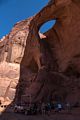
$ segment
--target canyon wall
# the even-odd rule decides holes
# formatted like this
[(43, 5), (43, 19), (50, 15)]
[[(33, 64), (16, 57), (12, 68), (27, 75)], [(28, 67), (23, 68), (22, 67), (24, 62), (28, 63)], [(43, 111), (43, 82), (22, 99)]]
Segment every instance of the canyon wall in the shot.
[[(8, 97), (13, 100), (18, 104), (25, 103), (30, 101), (30, 97), (32, 102), (56, 100), (69, 101), (72, 103), (80, 102), (80, 1), (78, 0), (51, 0), (41, 11), (34, 16), (17, 23), (14, 26), (10, 33), (6, 36), (0, 41), (0, 79), (1, 83), (0, 86), (1, 90), (0, 93), (1, 97)], [(39, 32), (41, 26), (48, 21), (52, 20), (56, 18), (56, 22), (54, 26), (43, 34)]]

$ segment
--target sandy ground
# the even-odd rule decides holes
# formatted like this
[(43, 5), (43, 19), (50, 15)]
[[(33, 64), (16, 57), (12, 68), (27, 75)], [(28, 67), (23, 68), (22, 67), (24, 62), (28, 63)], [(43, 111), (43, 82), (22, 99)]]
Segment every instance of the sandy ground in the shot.
[(59, 113), (55, 113), (48, 116), (49, 115), (39, 115), (29, 116), (21, 114), (19, 114), (11, 112), (6, 112), (1, 115), (0, 116), (0, 120), (80, 120), (80, 109), (76, 109), (76, 110), (71, 111), (71, 113), (67, 113), (63, 112)]

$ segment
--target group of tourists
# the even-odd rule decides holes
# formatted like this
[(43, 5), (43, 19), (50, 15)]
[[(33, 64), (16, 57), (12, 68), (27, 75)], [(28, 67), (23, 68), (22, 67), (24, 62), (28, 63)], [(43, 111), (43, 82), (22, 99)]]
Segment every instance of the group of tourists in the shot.
[(26, 115), (33, 115), (40, 114), (45, 115), (45, 114), (49, 115), (53, 112), (51, 111), (57, 112), (61, 112), (61, 111), (66, 109), (66, 110), (70, 111), (71, 107), (69, 103), (62, 104), (61, 102), (49, 103), (51, 102), (47, 103), (41, 102), (43, 103), (36, 103), (30, 104), (26, 104), (22, 106), (19, 106), (15, 105), (14, 110), (14, 112), (20, 113), (24, 113)]

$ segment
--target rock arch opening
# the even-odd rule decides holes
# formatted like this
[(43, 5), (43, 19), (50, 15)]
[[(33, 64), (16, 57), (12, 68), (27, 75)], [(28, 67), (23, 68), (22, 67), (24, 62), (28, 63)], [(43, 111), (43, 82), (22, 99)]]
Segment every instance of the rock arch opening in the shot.
[(57, 20), (51, 20), (49, 21), (44, 23), (40, 28), (40, 32), (43, 33), (47, 32), (49, 30), (55, 25), (56, 21)]

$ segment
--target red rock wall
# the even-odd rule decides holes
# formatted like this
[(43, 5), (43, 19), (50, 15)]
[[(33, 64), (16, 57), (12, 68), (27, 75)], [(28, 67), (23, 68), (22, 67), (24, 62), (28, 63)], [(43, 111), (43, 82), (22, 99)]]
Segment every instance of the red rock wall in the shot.
[[(49, 101), (52, 96), (53, 101), (55, 98), (55, 96), (59, 96), (60, 99), (65, 100), (66, 100), (70, 93), (71, 96), (73, 91), (80, 91), (79, 82), (80, 74), (79, 69), (80, 71), (80, 66), (79, 62), (80, 56), (80, 31), (79, 33), (80, 27), (79, 28), (80, 22), (80, 14), (79, 16), (80, 10), (80, 2), (77, 0), (55, 0), (54, 2), (52, 1), (46, 6), (37, 14), (34, 16), (30, 18), (20, 22), (15, 25), (12, 30), (9, 34), (8, 37), (9, 37), (6, 45), (5, 45), (7, 49), (7, 57), (6, 55), (5, 61), (7, 61), (7, 63), (16, 64), (20, 65), (20, 73), (18, 85), (17, 84), (15, 99), (17, 103), (20, 102), (27, 102), (27, 96), (31, 96), (31, 98), (32, 102), (41, 100), (44, 101)], [(56, 19), (56, 23), (50, 30), (43, 34), (40, 34), (39, 31), (40, 27), (46, 22), (53, 19)], [(4, 54), (6, 50), (6, 49), (4, 49)], [(1, 47), (2, 53), (3, 51)], [(76, 96), (76, 100), (77, 102), (77, 98)]]

